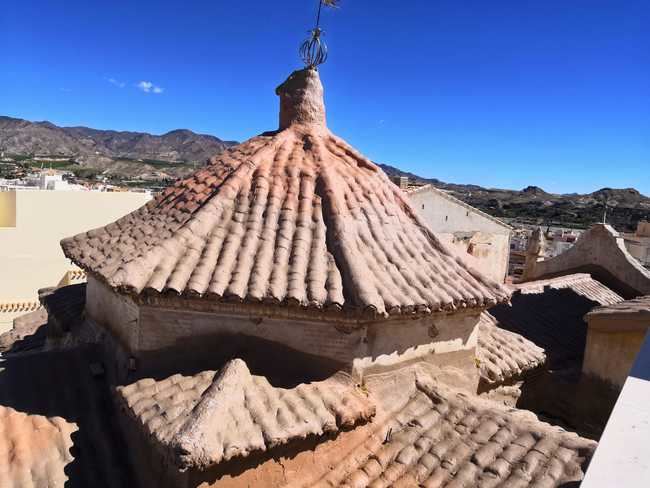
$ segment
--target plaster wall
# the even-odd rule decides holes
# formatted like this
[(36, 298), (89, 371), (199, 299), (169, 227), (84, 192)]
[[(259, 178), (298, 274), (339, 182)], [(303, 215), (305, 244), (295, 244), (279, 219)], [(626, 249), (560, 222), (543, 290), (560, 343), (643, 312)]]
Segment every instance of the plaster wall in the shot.
[(637, 225), (636, 235), (639, 237), (650, 237), (650, 222), (644, 221), (640, 221)]
[(503, 283), (507, 275), (509, 262), (509, 245), (510, 239), (509, 235), (480, 232), (457, 232), (455, 233), (437, 233), (436, 236), (451, 247), (468, 265), (497, 282)]
[(89, 275), (86, 291), (86, 315), (95, 322), (109, 331), (121, 346), (129, 352), (138, 350), (138, 325), (140, 313), (137, 305), (128, 297), (117, 293), (91, 275)]
[(526, 276), (526, 280), (535, 280), (550, 276), (560, 275), (587, 269), (603, 269), (619, 283), (632, 290), (634, 295), (643, 295), (650, 294), (650, 270), (644, 268), (626, 249), (623, 238), (610, 226), (605, 224), (596, 224), (583, 234), (576, 244), (564, 253), (549, 259), (535, 261), (533, 269)]
[(477, 231), (494, 234), (510, 235), (511, 231), (510, 227), (485, 213), (441, 191), (431, 187), (427, 187), (418, 191), (414, 191), (407, 194), (410, 202), (434, 233), (453, 233), (457, 231)]
[(646, 266), (650, 265), (650, 237), (639, 237), (637, 238), (629, 239), (625, 239), (625, 246), (629, 253), (643, 265)]
[(437, 189), (430, 187), (425, 187), (407, 194), (412, 205), (431, 230), (442, 240), (453, 247), (462, 258), (469, 255), (468, 264), (497, 282), (504, 282), (507, 275), (511, 229), (503, 223), (492, 217)]
[(632, 330), (620, 332), (613, 332), (590, 329), (587, 335), (587, 340), (583, 365), (583, 373), (603, 381), (613, 386), (618, 390), (622, 387), (632, 367), (646, 335), (646, 330)]
[[(467, 353), (467, 362), (471, 364), (476, 342), (477, 315), (459, 314), (413, 319), (402, 319), (370, 323), (355, 329), (337, 323), (303, 319), (289, 319), (282, 317), (257, 317), (244, 314), (218, 314), (194, 311), (141, 306), (137, 356), (141, 368), (148, 369), (166, 370), (182, 358), (197, 361), (197, 369), (207, 366), (218, 367), (220, 361), (229, 356), (247, 357), (252, 366), (266, 355), (262, 368), (289, 360), (288, 354), (294, 351), (303, 354), (302, 361), (295, 359), (295, 363), (308, 367), (321, 359), (324, 370), (348, 369), (360, 377), (366, 371), (375, 371), (429, 356), (462, 351)], [(204, 362), (218, 359), (218, 363), (210, 365)]]
[[(144, 193), (126, 192), (54, 191), (18, 191), (0, 192), (0, 213), (13, 212), (15, 221), (13, 226), (0, 226), (0, 302), (38, 302), (37, 289), (56, 285), (66, 272), (74, 267), (64, 255), (59, 245), (60, 239), (107, 224), (143, 205), (151, 198)], [(24, 312), (14, 314), (0, 313), (0, 332), (11, 327), (14, 317)], [(6, 224), (12, 219), (2, 217)]]
[(339, 369), (347, 369), (360, 377), (367, 371), (380, 371), (423, 358), (444, 364), (443, 355), (456, 365), (473, 365), (477, 335), (478, 313), (465, 311), (415, 318), (404, 318), (357, 323), (349, 321), (324, 320), (320, 317), (310, 318), (306, 315), (292, 317), (285, 306), (273, 313), (252, 314), (249, 306), (241, 305), (216, 312), (195, 309), (205, 306), (204, 299), (171, 301), (175, 306), (164, 307), (164, 298), (155, 306), (136, 303), (130, 297), (119, 294), (89, 275), (87, 290), (86, 313), (88, 317), (108, 330), (124, 350), (119, 356), (132, 356), (137, 362), (137, 376), (217, 369), (227, 359), (238, 357), (244, 358), (252, 369), (271, 377), (275, 371), (278, 377), (297, 376), (326, 376)]

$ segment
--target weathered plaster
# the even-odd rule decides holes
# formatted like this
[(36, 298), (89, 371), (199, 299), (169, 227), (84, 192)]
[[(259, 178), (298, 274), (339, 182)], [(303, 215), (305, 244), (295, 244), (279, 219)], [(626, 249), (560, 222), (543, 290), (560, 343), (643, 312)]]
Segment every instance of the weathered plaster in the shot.
[(630, 255), (625, 246), (623, 238), (610, 226), (605, 224), (596, 224), (581, 236), (573, 247), (561, 254), (552, 258), (536, 261), (534, 267), (526, 276), (526, 280), (534, 280), (546, 277), (589, 269), (602, 269), (619, 283), (624, 285), (638, 295), (650, 294), (650, 271), (646, 269), (635, 259)]
[(620, 390), (628, 375), (645, 337), (646, 330), (622, 331), (605, 331), (595, 330), (590, 327), (587, 336), (587, 341), (583, 366), (583, 374), (591, 375), (610, 384)]

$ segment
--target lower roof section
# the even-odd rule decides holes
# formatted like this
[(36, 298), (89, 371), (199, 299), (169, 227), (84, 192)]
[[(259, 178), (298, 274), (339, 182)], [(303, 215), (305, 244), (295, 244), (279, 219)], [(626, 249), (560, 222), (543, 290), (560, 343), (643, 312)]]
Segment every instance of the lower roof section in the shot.
[(54, 352), (36, 352), (0, 357), (0, 445), (4, 443), (5, 448), (0, 447), (0, 474), (0, 487), (22, 487), (45, 488), (71, 487), (118, 488), (134, 486), (134, 481), (121, 436), (115, 422), (108, 386), (96, 369), (94, 375), (91, 366), (97, 364), (99, 353), (94, 347)]
[(393, 387), (391, 377), (385, 376), (368, 385), (370, 392), (383, 397), (383, 403), (390, 408), (386, 415), (375, 420), (376, 431), (351, 450), (334, 466), (311, 484), (298, 480), (289, 486), (315, 486), (320, 488), (343, 487), (494, 487), (498, 486), (537, 487), (557, 487), (580, 481), (596, 443), (540, 421), (530, 412), (505, 408), (499, 404), (451, 389), (437, 382), (434, 375), (415, 369), (410, 388), (404, 376), (398, 382), (401, 395), (382, 394), (380, 384), (385, 383)]
[(583, 317), (595, 307), (603, 305), (609, 305), (623, 301), (622, 297), (588, 274), (573, 274), (554, 278), (528, 282), (517, 285), (509, 305), (499, 305), (491, 308), (489, 312), (496, 320), (501, 328), (518, 334), (545, 350), (549, 369), (560, 369), (572, 367), (580, 368), (586, 344), (587, 325)]
[(176, 375), (160, 381), (145, 379), (124, 387), (118, 387), (118, 397), (125, 413), (134, 419), (137, 425), (150, 439), (152, 449), (160, 448), (168, 454), (168, 459), (180, 469), (197, 468), (203, 469), (237, 457), (246, 457), (252, 452), (269, 450), (292, 441), (339, 431), (367, 421), (375, 414), (375, 407), (364, 392), (353, 383), (347, 375), (340, 374), (323, 381), (300, 385), (290, 389), (273, 387), (263, 376), (252, 376), (243, 360), (236, 359), (227, 363), (219, 372), (206, 371), (193, 376)]

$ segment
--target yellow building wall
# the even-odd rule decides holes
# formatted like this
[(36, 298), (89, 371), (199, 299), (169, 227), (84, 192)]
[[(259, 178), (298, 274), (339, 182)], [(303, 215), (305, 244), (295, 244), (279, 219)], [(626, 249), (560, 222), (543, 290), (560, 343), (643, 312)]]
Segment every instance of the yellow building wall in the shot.
[(16, 193), (12, 191), (13, 192), (0, 192), (0, 228), (7, 227), (13, 228), (16, 224)]
[[(145, 193), (125, 192), (53, 191), (38, 191), (20, 190), (0, 193), (0, 204), (15, 201), (15, 227), (0, 226), (0, 303), (37, 301), (39, 288), (58, 285), (65, 272), (75, 267), (64, 256), (59, 244), (61, 239), (107, 224), (145, 204), (151, 197)], [(14, 317), (21, 313), (0, 313), (0, 332), (10, 328)], [(2, 210), (2, 214), (11, 212), (8, 205), (6, 210)]]

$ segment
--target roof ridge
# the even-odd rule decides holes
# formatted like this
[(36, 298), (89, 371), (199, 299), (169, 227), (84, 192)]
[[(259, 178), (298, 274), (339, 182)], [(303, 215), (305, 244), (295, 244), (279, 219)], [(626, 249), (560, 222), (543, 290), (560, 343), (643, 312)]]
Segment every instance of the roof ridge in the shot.
[(265, 451), (293, 440), (335, 432), (369, 420), (375, 413), (375, 404), (359, 391), (350, 377), (337, 374), (323, 381), (298, 385), (290, 389), (275, 387), (264, 377), (252, 375), (243, 359), (230, 360), (219, 372), (206, 371), (189, 377), (177, 375), (158, 381), (144, 379), (117, 389), (122, 403), (140, 428), (168, 453), (171, 460), (182, 470), (192, 467), (205, 468), (236, 457), (245, 457), (253, 451)]
[[(213, 159), (211, 165), (178, 182), (146, 206), (113, 224), (61, 241), (66, 256), (116, 289), (137, 295), (146, 290), (161, 293), (169, 291), (188, 296), (205, 296), (216, 300), (229, 299), (327, 309), (331, 307), (379, 317), (402, 314), (416, 315), (467, 308), (481, 309), (508, 300), (510, 293), (503, 286), (484, 276), (457, 257), (427, 227), (402, 193), (378, 167), (340, 138), (331, 133), (324, 124), (303, 122), (298, 113), (286, 129), (258, 136)], [(309, 103), (300, 109), (311, 110)]]
[[(181, 461), (188, 457), (192, 457), (195, 463), (208, 466), (213, 458), (222, 458), (226, 460), (238, 455), (246, 455), (252, 450), (264, 448), (263, 440), (260, 435), (255, 445), (240, 449), (236, 447), (225, 452), (219, 433), (220, 428), (230, 417), (229, 410), (244, 404), (244, 390), (252, 381), (252, 376), (245, 362), (240, 359), (233, 359), (227, 363), (214, 377), (211, 384), (203, 393), (183, 424), (174, 436), (171, 442)], [(245, 429), (244, 425), (237, 425), (237, 430)]]

